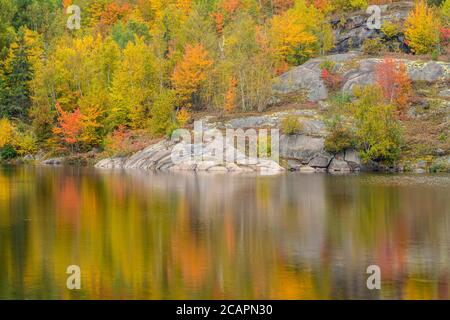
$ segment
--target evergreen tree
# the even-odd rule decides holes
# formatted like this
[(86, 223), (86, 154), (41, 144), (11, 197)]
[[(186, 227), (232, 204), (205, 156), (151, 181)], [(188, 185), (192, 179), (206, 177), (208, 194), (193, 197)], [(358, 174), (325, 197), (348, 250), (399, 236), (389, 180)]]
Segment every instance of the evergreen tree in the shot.
[(33, 77), (32, 69), (28, 54), (28, 50), (23, 30), (19, 30), (16, 42), (11, 46), (10, 55), (7, 60), (4, 73), (3, 90), (3, 97), (0, 109), (0, 114), (3, 116), (25, 119), (28, 113), (28, 110), (31, 104), (31, 98), (30, 82)]

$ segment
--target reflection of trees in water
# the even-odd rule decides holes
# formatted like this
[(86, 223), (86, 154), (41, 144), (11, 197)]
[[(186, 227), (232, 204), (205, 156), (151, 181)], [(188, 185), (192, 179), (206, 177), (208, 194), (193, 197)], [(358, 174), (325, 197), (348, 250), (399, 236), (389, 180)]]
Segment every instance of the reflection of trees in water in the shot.
[(325, 175), (285, 175), (273, 177), (235, 176), (221, 175), (209, 176), (152, 174), (143, 172), (116, 172), (73, 169), (18, 168), (0, 174), (0, 260), (0, 297), (70, 298), (70, 293), (65, 288), (65, 267), (75, 263), (80, 265), (85, 276), (82, 297), (95, 298), (376, 298), (379, 293), (369, 293), (365, 286), (367, 265), (375, 264), (381, 265), (383, 276), (383, 290), (380, 297), (448, 297), (450, 251), (448, 186), (416, 184), (387, 185), (364, 177), (333, 177)]

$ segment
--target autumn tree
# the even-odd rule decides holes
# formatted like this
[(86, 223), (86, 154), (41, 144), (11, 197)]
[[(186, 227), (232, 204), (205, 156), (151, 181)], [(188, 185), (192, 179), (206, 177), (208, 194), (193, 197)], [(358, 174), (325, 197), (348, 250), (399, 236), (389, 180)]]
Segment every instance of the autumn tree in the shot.
[(213, 63), (213, 62), (209, 57), (208, 53), (200, 43), (196, 45), (187, 45), (185, 48), (185, 52), (181, 60), (176, 65), (171, 79), (177, 94), (180, 106), (188, 107), (197, 107), (201, 104), (200, 95), (202, 86), (207, 79), (207, 74)]
[(386, 58), (376, 66), (376, 79), (381, 88), (385, 101), (389, 104), (395, 104), (398, 108), (401, 114), (403, 114), (412, 96), (413, 89), (412, 88), (412, 83), (408, 75), (405, 63), (401, 62), (397, 63), (393, 58)]
[(53, 133), (61, 138), (62, 142), (70, 146), (72, 152), (79, 149), (77, 145), (80, 141), (80, 137), (82, 130), (82, 115), (79, 108), (76, 109), (72, 112), (67, 112), (62, 109), (59, 103), (56, 104), (56, 109), (58, 113), (58, 120), (57, 125), (53, 129)]
[(333, 38), (331, 26), (326, 23), (325, 16), (320, 10), (311, 5), (307, 5), (304, 0), (296, 0), (295, 5), (293, 8), (280, 15), (274, 16), (271, 22), (271, 27), (272, 43), (276, 54), (280, 61), (285, 61), (292, 65), (297, 65), (316, 54), (325, 52), (332, 48)]
[(405, 22), (405, 36), (408, 44), (414, 53), (419, 54), (426, 54), (435, 50), (439, 42), (439, 31), (440, 27), (439, 20), (432, 8), (430, 8), (424, 0), (420, 0), (416, 4), (415, 8), (410, 13)]

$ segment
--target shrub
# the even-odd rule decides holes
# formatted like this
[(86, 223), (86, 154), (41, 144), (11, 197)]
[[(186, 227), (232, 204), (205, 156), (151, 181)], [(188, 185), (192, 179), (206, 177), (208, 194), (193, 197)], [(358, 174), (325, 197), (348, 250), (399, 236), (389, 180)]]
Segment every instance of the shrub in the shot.
[(364, 54), (369, 55), (375, 55), (380, 53), (386, 51), (386, 47), (380, 38), (369, 38), (364, 41), (364, 42), (362, 46), (362, 50)]
[(388, 39), (392, 39), (401, 33), (401, 29), (399, 25), (388, 21), (385, 21), (382, 26), (381, 31)]
[(323, 69), (322, 72), (321, 76), (324, 82), (327, 87), (328, 88), (333, 91), (337, 90), (341, 87), (343, 80), (342, 76), (338, 74), (331, 72), (326, 69)]
[(350, 127), (344, 124), (343, 119), (339, 116), (334, 116), (331, 120), (327, 121), (327, 126), (329, 133), (325, 141), (325, 147), (326, 151), (330, 152), (335, 154), (355, 147), (354, 134), (350, 128)]
[(405, 35), (407, 43), (415, 54), (425, 54), (430, 53), (435, 49), (439, 42), (439, 34), (440, 26), (438, 17), (428, 5), (424, 0), (417, 2), (415, 9), (408, 16), (405, 23)]
[(323, 61), (320, 65), (320, 67), (322, 70), (326, 70), (331, 73), (334, 72), (335, 66), (336, 68), (336, 63), (330, 60), (325, 60), (327, 61)]
[(17, 155), (17, 153), (15, 149), (12, 145), (8, 144), (6, 145), (5, 145), (1, 148), (0, 149), (0, 159), (3, 160), (10, 160), (16, 157)]
[(406, 67), (403, 62), (397, 63), (394, 59), (386, 58), (376, 66), (376, 80), (382, 91), (385, 101), (389, 104), (395, 104), (398, 108), (401, 114), (403, 114), (411, 99), (413, 94), (412, 83), (407, 73)]
[(372, 160), (385, 162), (390, 164), (396, 161), (399, 157), (401, 141), (401, 127), (399, 122), (395, 116), (395, 107), (384, 103), (382, 89), (378, 86), (367, 86), (362, 88), (355, 88), (354, 93), (357, 99), (352, 105), (351, 109), (356, 128), (356, 139), (357, 145), (360, 150), (362, 159), (366, 161)]
[(298, 116), (287, 116), (282, 120), (281, 124), (281, 128), (282, 132), (288, 135), (300, 134), (303, 129), (303, 126)]

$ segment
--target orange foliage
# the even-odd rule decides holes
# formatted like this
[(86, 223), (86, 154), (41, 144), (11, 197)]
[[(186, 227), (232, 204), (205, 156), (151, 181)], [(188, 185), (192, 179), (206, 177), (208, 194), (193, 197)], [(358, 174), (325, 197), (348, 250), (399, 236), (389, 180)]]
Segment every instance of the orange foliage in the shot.
[(395, 103), (399, 108), (402, 113), (410, 101), (412, 94), (412, 84), (407, 72), (405, 64), (403, 62), (397, 63), (391, 58), (386, 58), (376, 66), (376, 80), (382, 89), (384, 97), (388, 103)]
[(241, 0), (224, 0), (221, 2), (221, 6), (226, 13), (230, 15), (233, 15), (236, 11), (240, 5)]
[(70, 6), (71, 4), (72, 6), (73, 0), (63, 0), (63, 7), (66, 8)]
[(58, 121), (58, 126), (53, 129), (53, 133), (57, 135), (61, 135), (64, 142), (70, 144), (74, 144), (79, 142), (80, 135), (82, 131), (82, 115), (78, 107), (74, 112), (65, 112), (60, 106), (59, 101), (56, 105), (56, 108), (59, 114)]
[(115, 23), (128, 15), (131, 11), (131, 10), (130, 6), (126, 3), (122, 5), (117, 4), (116, 2), (113, 2), (108, 4), (103, 12), (101, 13), (100, 18), (100, 22), (102, 25), (111, 26), (115, 24)]
[(214, 19), (214, 20), (216, 27), (216, 31), (220, 36), (223, 32), (224, 22), (224, 17), (222, 13), (216, 12), (212, 14), (212, 16)]
[(224, 108), (226, 112), (231, 113), (234, 111), (236, 98), (237, 85), (237, 81), (233, 76), (230, 80), (229, 87), (228, 85), (228, 90), (225, 97), (225, 103)]
[(197, 92), (201, 85), (207, 79), (207, 70), (212, 66), (213, 62), (208, 56), (208, 53), (201, 44), (194, 45), (196, 46), (187, 45), (182, 60), (177, 63), (171, 79), (179, 97), (181, 103), (188, 107), (191, 107), (192, 95)]

